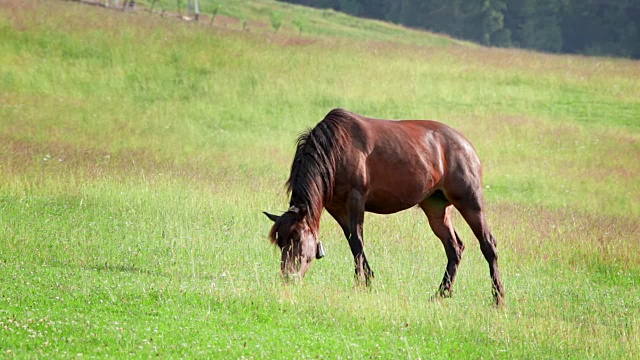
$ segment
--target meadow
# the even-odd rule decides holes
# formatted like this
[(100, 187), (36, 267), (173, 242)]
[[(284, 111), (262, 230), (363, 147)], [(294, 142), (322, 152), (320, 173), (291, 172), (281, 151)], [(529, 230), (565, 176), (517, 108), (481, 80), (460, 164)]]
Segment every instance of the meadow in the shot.
[[(211, 358), (596, 358), (637, 359), (640, 351), (640, 62), (623, 59), (549, 55), (525, 51), (485, 48), (432, 34), (322, 11), (256, 0), (244, 9), (238, 1), (219, 1), (220, 14), (248, 18), (248, 29), (191, 23), (144, 12), (122, 12), (65, 1), (0, 1), (0, 356), (24, 358), (118, 357)], [(467, 247), (451, 299), (431, 301), (447, 264), (443, 249), (419, 209), (389, 216), (367, 214), (364, 229), (368, 259), (377, 277), (369, 289), (354, 286), (352, 254), (337, 224), (325, 214), (320, 232), (327, 256), (313, 264), (303, 283), (284, 285), (279, 276), (279, 251), (266, 240), (271, 223), (262, 213), (287, 210), (285, 186), (297, 136), (338, 106), (375, 118), (436, 119), (457, 128), (471, 140), (483, 162), (488, 218), (498, 242), (507, 305), (498, 309), (492, 305), (488, 267), (471, 232), (459, 216), (453, 220)], [(268, 24), (270, 10), (282, 13), (283, 27), (276, 32)], [(293, 22), (302, 17), (308, 26), (301, 32)]]

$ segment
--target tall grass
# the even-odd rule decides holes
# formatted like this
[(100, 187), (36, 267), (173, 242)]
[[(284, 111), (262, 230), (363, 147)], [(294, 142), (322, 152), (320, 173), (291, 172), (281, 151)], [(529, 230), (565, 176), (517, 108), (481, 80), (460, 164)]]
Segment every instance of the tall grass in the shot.
[[(637, 358), (640, 335), (638, 316), (640, 184), (639, 103), (640, 63), (621, 59), (569, 57), (425, 42), (382, 42), (354, 36), (335, 37), (343, 20), (384, 30), (386, 25), (258, 1), (243, 10), (248, 18), (263, 22), (275, 10), (287, 19), (278, 34), (195, 26), (155, 15), (117, 12), (65, 2), (8, 1), (0, 9), (0, 353), (22, 356), (107, 356), (221, 357), (594, 358)], [(265, 239), (270, 223), (260, 212), (286, 209), (284, 186), (297, 134), (318, 122), (332, 107), (343, 107), (371, 116), (387, 118), (435, 118), (455, 126), (470, 138), (484, 162), (488, 214), (499, 244), (508, 305), (498, 311), (492, 307), (487, 266), (470, 231), (459, 217), (454, 220), (467, 248), (452, 300), (430, 302), (447, 263), (442, 248), (418, 210), (390, 216), (367, 215), (365, 230), (368, 257), (377, 276), (371, 290), (353, 287), (351, 253), (336, 224), (326, 215), (320, 232), (329, 256), (315, 264), (301, 285), (283, 286), (278, 277), (279, 253)], [(305, 15), (314, 26), (332, 25), (300, 39), (287, 21)], [(402, 36), (402, 29), (389, 27), (387, 41)], [(410, 32), (406, 38), (434, 35)]]

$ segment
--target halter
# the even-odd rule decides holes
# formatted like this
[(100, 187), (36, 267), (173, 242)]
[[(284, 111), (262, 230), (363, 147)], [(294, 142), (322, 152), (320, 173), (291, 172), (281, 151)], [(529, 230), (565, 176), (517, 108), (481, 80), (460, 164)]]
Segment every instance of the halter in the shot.
[[(316, 255), (316, 259), (320, 259), (324, 257), (325, 255), (325, 253), (323, 247), (322, 242), (318, 240), (316, 240), (317, 242), (317, 248)], [(289, 212), (298, 213), (300, 209), (293, 205), (286, 211)]]

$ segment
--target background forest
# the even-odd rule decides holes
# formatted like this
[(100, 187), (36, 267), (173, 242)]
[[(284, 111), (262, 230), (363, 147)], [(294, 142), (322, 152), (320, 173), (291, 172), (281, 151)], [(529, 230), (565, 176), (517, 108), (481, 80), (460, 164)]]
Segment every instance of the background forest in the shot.
[(329, 8), (358, 16), (389, 21), (411, 27), (422, 28), (477, 42), (485, 45), (503, 47), (518, 47), (556, 53), (571, 53), (591, 55), (607, 55), (640, 58), (640, 3), (636, 0), (453, 0), (446, 1), (432, 0), (280, 0), (287, 2), (322, 8)]

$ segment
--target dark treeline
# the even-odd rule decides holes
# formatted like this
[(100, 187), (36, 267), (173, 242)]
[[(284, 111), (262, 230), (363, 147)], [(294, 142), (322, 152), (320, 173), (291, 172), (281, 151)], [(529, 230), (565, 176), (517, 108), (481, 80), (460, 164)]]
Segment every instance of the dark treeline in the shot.
[(357, 16), (384, 20), (412, 27), (422, 28), (477, 42), (486, 45), (504, 47), (518, 47), (558, 53), (575, 53), (591, 55), (607, 55), (640, 58), (640, 1), (636, 0), (280, 0), (292, 3), (322, 8), (329, 8)]

